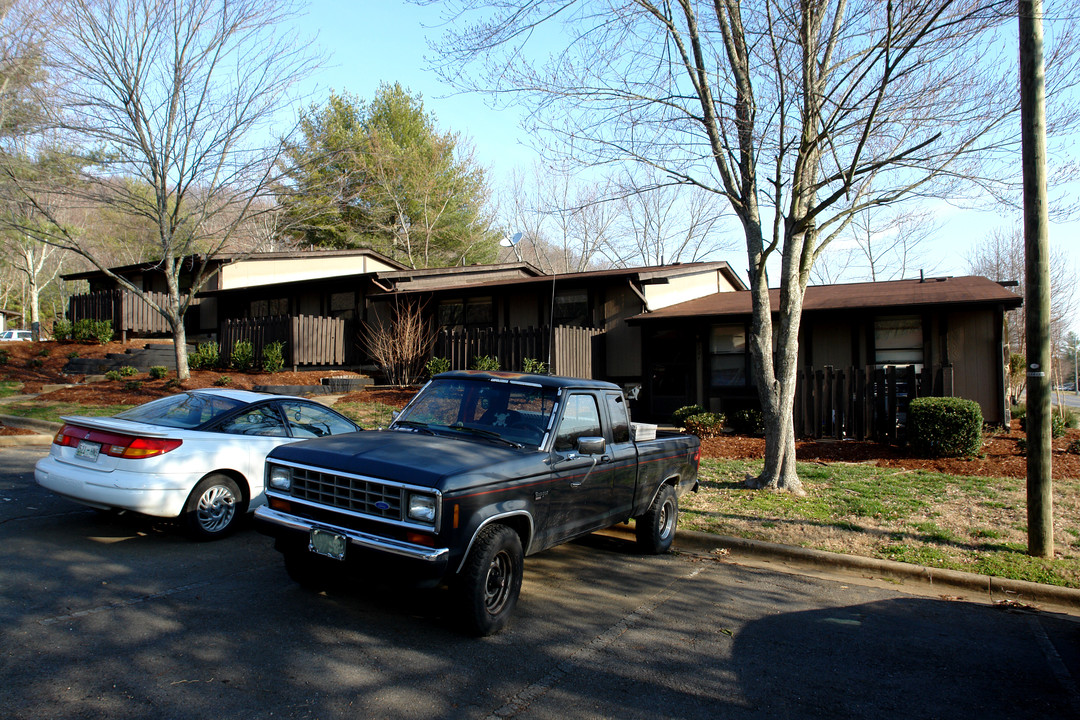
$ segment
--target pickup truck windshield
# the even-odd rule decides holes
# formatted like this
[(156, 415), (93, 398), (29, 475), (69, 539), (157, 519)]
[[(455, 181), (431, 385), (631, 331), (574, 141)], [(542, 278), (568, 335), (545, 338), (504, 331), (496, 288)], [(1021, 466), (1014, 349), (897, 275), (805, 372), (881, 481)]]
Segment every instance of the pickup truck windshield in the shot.
[(535, 447), (541, 443), (556, 403), (557, 391), (553, 388), (545, 388), (521, 384), (455, 378), (432, 381), (394, 423), (394, 427), (416, 427), (420, 424), (429, 429), (466, 429), (487, 431), (507, 440)]

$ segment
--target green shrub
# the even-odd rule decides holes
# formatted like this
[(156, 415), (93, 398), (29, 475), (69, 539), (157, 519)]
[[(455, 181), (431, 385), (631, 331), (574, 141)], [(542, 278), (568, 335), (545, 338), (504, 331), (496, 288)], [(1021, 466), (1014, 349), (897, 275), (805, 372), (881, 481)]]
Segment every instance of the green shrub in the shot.
[(724, 422), (724, 416), (720, 414), (708, 412), (698, 413), (685, 418), (683, 425), (687, 431), (701, 438), (706, 438), (717, 437), (721, 435)]
[(138, 380), (127, 380), (124, 385), (125, 389), (132, 391), (138, 391), (142, 386), (142, 382)]
[(58, 319), (54, 321), (52, 331), (53, 338), (58, 341), (66, 341), (72, 339), (73, 326), (71, 322), (65, 319)]
[(547, 367), (545, 362), (532, 358), (525, 358), (523, 361), (523, 372), (529, 374), (547, 374)]
[(44, 358), (51, 356), (51, 348), (47, 345), (42, 345), (37, 352), (37, 355)]
[(154, 380), (159, 380), (165, 378), (168, 369), (164, 366), (153, 366), (149, 368), (148, 374), (150, 378)]
[(76, 359), (80, 357), (80, 353), (77, 351), (72, 350), (74, 351), (69, 352), (66, 357), (69, 359)]
[(950, 397), (925, 397), (911, 400), (908, 416), (908, 435), (911, 446), (916, 454), (926, 457), (961, 457), (977, 455), (982, 445), (983, 418), (979, 404), (969, 399)]
[(171, 378), (166, 381), (164, 385), (165, 389), (174, 390), (182, 389), (182, 385), (181, 381), (177, 378)]
[(759, 410), (753, 409), (743, 409), (730, 414), (728, 418), (730, 425), (735, 432), (740, 434), (747, 435), (760, 436), (765, 434), (765, 425), (763, 413)]
[(1073, 454), (1080, 454), (1080, 438), (1074, 438), (1069, 444), (1066, 449), (1066, 452)]
[(10, 354), (8, 350), (4, 349), (0, 349), (0, 365), (7, 365), (10, 359)]
[(44, 361), (38, 357), (34, 357), (27, 360), (26, 367), (30, 369), (39, 369), (44, 366)]
[(231, 377), (226, 375), (222, 375), (214, 381), (213, 385), (221, 387), (229, 385), (231, 382)]
[(1026, 415), (1026, 404), (1021, 403), (1010, 406), (1010, 414), (1012, 419), (1020, 421), (1021, 429), (1024, 425), (1024, 419)]
[(677, 426), (683, 426), (687, 418), (693, 416), (702, 414), (707, 412), (705, 408), (695, 404), (695, 405), (684, 406), (677, 409), (672, 413), (672, 423)]
[(276, 373), (282, 371), (285, 365), (284, 356), (284, 343), (281, 341), (274, 341), (263, 347), (262, 366), (263, 371), (267, 373)]
[(110, 370), (105, 373), (106, 380), (115, 381), (120, 380), (122, 376), (119, 371), (115, 370)]
[(497, 357), (493, 356), (475, 356), (471, 370), (492, 372), (500, 370), (500, 364)]
[(190, 369), (201, 370), (212, 369), (218, 367), (220, 360), (220, 349), (216, 342), (208, 341), (198, 345), (196, 351), (189, 355), (188, 361)]
[(97, 342), (101, 344), (109, 343), (113, 338), (112, 320), (97, 320), (85, 318), (79, 320), (74, 323), (72, 331), (72, 339), (78, 342)]
[(122, 377), (132, 377), (138, 374), (139, 371), (133, 366), (126, 365), (119, 368), (119, 372)]
[(434, 376), (451, 370), (451, 363), (448, 358), (438, 357), (433, 357), (424, 365), (429, 378)]
[(250, 371), (254, 364), (254, 350), (253, 345), (250, 341), (244, 340), (238, 340), (234, 343), (230, 357), (230, 367), (242, 372), (246, 372)]
[(1027, 442), (1026, 438), (1017, 438), (1017, 448), (1020, 455), (1025, 456), (1027, 455)]
[[(1060, 408), (1055, 406), (1051, 408), (1051, 437), (1056, 438), (1063, 437), (1066, 433), (1067, 427), (1073, 427), (1077, 419), (1075, 414), (1071, 411), (1064, 411)], [(1020, 418), (1020, 428), (1026, 432), (1026, 414)]]

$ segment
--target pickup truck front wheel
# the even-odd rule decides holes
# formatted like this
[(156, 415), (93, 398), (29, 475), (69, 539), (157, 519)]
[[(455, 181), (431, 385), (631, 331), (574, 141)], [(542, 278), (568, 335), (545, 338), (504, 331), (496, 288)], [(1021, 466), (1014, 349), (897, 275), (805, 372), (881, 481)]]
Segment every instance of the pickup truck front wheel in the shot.
[(640, 550), (647, 554), (661, 554), (667, 552), (671, 547), (675, 534), (678, 516), (677, 496), (671, 485), (664, 485), (658, 493), (649, 509), (635, 520), (636, 543)]
[(495, 524), (484, 528), (477, 538), (455, 583), (455, 591), (459, 612), (459, 619), (466, 630), (478, 636), (486, 636), (499, 632), (508, 624), (519, 596), (523, 573), (523, 550), (517, 533), (507, 526)]

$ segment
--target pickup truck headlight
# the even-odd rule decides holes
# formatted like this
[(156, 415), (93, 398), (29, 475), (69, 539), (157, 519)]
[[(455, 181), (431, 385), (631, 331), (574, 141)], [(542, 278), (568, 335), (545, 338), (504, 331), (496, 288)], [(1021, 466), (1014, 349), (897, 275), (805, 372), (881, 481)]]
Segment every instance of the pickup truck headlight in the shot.
[(434, 523), (436, 512), (436, 498), (430, 495), (416, 494), (410, 494), (408, 500), (408, 518), (427, 523)]
[(269, 476), (268, 481), (271, 488), (278, 490), (287, 491), (291, 489), (291, 473), (289, 468), (283, 466), (271, 465), (269, 468)]

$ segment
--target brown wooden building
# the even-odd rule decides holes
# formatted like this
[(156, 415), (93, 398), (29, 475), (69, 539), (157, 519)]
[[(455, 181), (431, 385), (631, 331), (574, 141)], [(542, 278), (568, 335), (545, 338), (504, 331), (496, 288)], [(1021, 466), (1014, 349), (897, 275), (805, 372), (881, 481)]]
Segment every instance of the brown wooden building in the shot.
[[(905, 382), (906, 371), (914, 371), (916, 386), (899, 388), (900, 395), (952, 395), (978, 401), (986, 421), (1000, 424), (1007, 418), (1007, 347), (1003, 332), (1004, 313), (1021, 305), (1022, 298), (987, 278), (971, 276), (812, 286), (806, 289), (799, 338), (800, 401), (827, 407), (843, 394), (836, 383), (846, 383), (852, 395), (860, 382), (871, 382), (876, 372), (887, 378), (893, 373)], [(751, 292), (743, 291), (707, 296), (636, 316), (628, 321), (642, 328), (646, 378), (642, 400), (650, 415), (661, 417), (684, 405), (699, 404), (718, 413), (759, 406), (748, 343), (751, 308)], [(831, 379), (832, 398), (813, 398), (818, 375)], [(779, 293), (774, 289), (770, 298), (773, 308), (779, 307)], [(820, 428), (803, 426), (803, 434), (819, 434)], [(796, 414), (811, 415), (811, 410), (796, 407)]]

